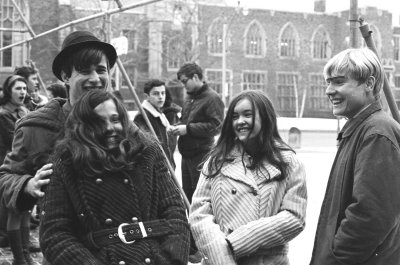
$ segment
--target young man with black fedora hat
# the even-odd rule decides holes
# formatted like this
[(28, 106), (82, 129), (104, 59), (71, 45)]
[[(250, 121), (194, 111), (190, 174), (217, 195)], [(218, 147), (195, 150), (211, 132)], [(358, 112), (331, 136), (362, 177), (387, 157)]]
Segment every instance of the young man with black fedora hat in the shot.
[[(11, 152), (7, 154), (3, 164), (0, 168), (0, 192), (8, 210), (23, 215), (31, 209), (38, 199), (44, 196), (43, 187), (49, 183), (49, 178), (52, 173), (52, 164), (46, 164), (49, 156), (53, 150), (55, 144), (63, 135), (63, 128), (66, 118), (75, 102), (86, 92), (93, 89), (106, 90), (110, 83), (110, 70), (115, 64), (117, 57), (116, 51), (112, 45), (101, 41), (91, 33), (86, 31), (75, 31), (68, 35), (63, 42), (61, 50), (53, 61), (52, 68), (54, 75), (66, 85), (69, 99), (54, 99), (38, 110), (30, 113), (16, 123), (15, 133)], [(27, 244), (29, 240), (29, 218), (27, 222), (21, 220), (9, 223), (7, 228), (11, 247), (14, 257), (14, 264), (18, 265), (33, 264), (27, 249)], [(41, 215), (46, 214), (41, 211)]]

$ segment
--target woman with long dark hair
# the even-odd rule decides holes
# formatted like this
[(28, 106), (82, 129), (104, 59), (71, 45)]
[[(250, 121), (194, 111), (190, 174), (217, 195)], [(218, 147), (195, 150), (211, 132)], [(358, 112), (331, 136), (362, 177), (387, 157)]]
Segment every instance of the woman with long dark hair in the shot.
[(81, 264), (154, 264), (186, 265), (188, 260), (189, 244), (189, 228), (182, 199), (171, 178), (157, 142), (145, 135), (129, 121), (127, 111), (112, 93), (101, 91), (90, 91), (74, 105), (66, 123), (65, 137), (57, 146), (52, 158), (54, 171), (42, 202), (43, 213), (41, 217), (40, 242), (44, 256), (52, 264), (62, 265)]
[(288, 247), (288, 242), (296, 236), (304, 229), (307, 197), (304, 167), (296, 157), (294, 152), (281, 138), (278, 131), (276, 113), (270, 100), (261, 91), (245, 91), (236, 96), (230, 104), (223, 125), (220, 136), (208, 159), (204, 165), (200, 179), (192, 200), (190, 219), (191, 229), (197, 245), (203, 256), (203, 264), (224, 265), (236, 264), (245, 265), (290, 264), (287, 257)]

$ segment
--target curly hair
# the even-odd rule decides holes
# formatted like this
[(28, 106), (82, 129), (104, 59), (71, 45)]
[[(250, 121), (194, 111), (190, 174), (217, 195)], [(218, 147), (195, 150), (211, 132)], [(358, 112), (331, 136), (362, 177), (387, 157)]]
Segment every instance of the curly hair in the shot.
[[(55, 154), (53, 158), (55, 161), (59, 158), (69, 161), (72, 167), (79, 172), (87, 176), (93, 176), (107, 172), (114, 172), (132, 168), (141, 152), (150, 142), (150, 138), (141, 132), (129, 119), (127, 111), (121, 102), (110, 92), (98, 90), (93, 90), (88, 92), (75, 103), (67, 119), (65, 126), (65, 136), (63, 140), (57, 144)], [(115, 150), (109, 150), (101, 141), (102, 137), (107, 133), (106, 122), (94, 110), (97, 106), (108, 100), (112, 100), (115, 104), (123, 130), (119, 136), (120, 140), (119, 147)]]

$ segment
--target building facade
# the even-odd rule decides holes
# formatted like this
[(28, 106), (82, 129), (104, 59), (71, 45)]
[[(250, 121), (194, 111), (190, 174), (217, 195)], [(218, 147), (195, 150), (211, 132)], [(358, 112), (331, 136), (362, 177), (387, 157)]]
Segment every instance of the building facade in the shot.
[[(258, 89), (265, 91), (271, 98), (280, 116), (293, 117), (313, 117), (332, 118), (331, 108), (325, 93), (326, 85), (322, 74), (322, 70), (327, 61), (335, 54), (349, 47), (349, 10), (330, 14), (325, 13), (325, 0), (316, 1), (314, 13), (287, 12), (261, 9), (247, 9), (224, 6), (219, 1), (203, 3), (187, 1), (166, 0), (112, 15), (70, 25), (63, 29), (0, 53), (0, 78), (4, 79), (15, 67), (25, 63), (28, 58), (35, 62), (46, 85), (56, 81), (51, 71), (51, 62), (59, 50), (63, 39), (71, 30), (84, 29), (92, 31), (100, 38), (108, 41), (112, 38), (124, 36), (128, 39), (128, 51), (120, 57), (140, 98), (143, 98), (142, 87), (147, 78), (160, 78), (166, 80), (173, 93), (175, 100), (181, 103), (184, 93), (182, 85), (176, 81), (176, 72), (183, 63), (189, 61), (196, 61), (203, 67), (207, 81), (221, 96), (226, 103), (241, 90)], [(115, 2), (94, 0), (90, 1), (64, 0), (17, 0), (22, 12), (36, 34), (47, 31), (75, 20), (117, 7)], [(358, 9), (358, 12), (370, 25), (381, 60), (384, 66), (397, 102), (400, 102), (400, 27), (392, 27), (392, 16), (390, 12), (371, 7)], [(2, 47), (30, 37), (28, 29), (10, 0), (1, 0), (1, 27), (22, 30), (12, 32), (3, 30), (0, 38)], [(126, 83), (117, 71), (113, 71), (114, 84), (120, 91), (131, 109), (135, 107)], [(135, 4), (134, 0), (124, 1), (124, 5)], [(364, 45), (360, 37), (358, 41), (360, 47)]]

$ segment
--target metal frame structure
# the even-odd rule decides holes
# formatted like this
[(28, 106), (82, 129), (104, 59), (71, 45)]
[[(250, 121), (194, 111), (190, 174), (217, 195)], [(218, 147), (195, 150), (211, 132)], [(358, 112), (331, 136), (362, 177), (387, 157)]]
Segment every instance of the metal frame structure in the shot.
[[(113, 14), (122, 12), (130, 9), (139, 7), (158, 2), (162, 1), (164, 0), (149, 0), (125, 6), (125, 8), (119, 0), (114, 0), (118, 6), (118, 8), (98, 13), (82, 18), (75, 20), (57, 27), (45, 32), (39, 34), (35, 34), (29, 23), (23, 15), (22, 11), (20, 9), (15, 0), (11, 0), (28, 29), (28, 31), (32, 37), (25, 40), (17, 42), (7, 46), (0, 48), (0, 52), (11, 48), (31, 41), (38, 38), (45, 36), (49, 34), (74, 25), (90, 20), (102, 17), (109, 17)], [(127, 81), (128, 87), (132, 94), (135, 102), (138, 107), (140, 112), (143, 116), (147, 125), (151, 132), (155, 137), (155, 139), (158, 139), (156, 134), (144, 110), (138, 97), (134, 87), (130, 81), (129, 77), (120, 59), (118, 57), (116, 62), (118, 67), (126, 81)], [(169, 170), (172, 176), (172, 178), (175, 184), (180, 191), (182, 197), (188, 212), (190, 208), (190, 204), (183, 190), (178, 181), (173, 168), (169, 160), (159, 142), (158, 143), (164, 156)]]

